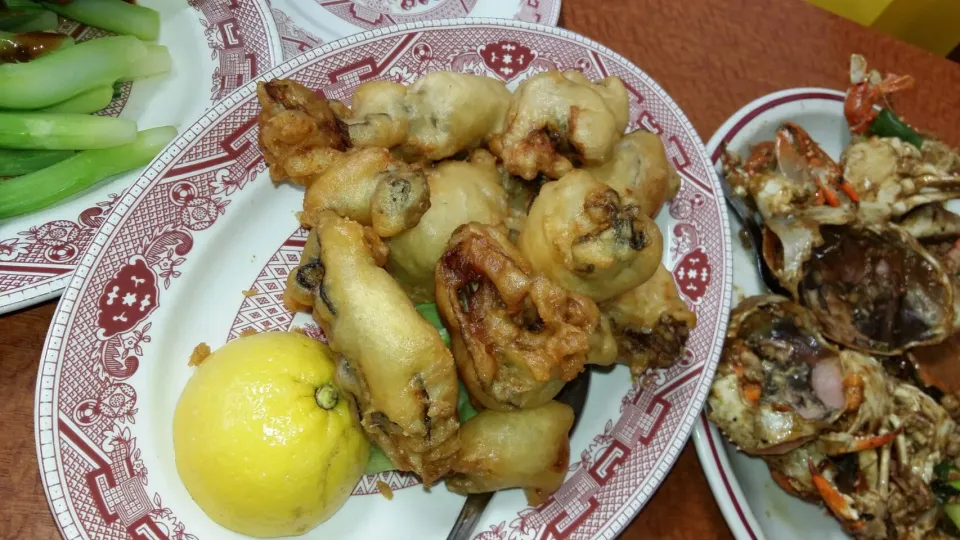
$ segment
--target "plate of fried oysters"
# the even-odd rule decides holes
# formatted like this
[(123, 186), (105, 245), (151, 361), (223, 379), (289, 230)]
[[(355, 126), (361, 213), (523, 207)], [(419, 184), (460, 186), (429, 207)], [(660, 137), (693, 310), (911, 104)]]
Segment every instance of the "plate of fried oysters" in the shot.
[[(466, 19), (392, 27), (328, 44), (292, 59), (227, 97), (166, 148), (114, 208), (64, 294), (45, 347), (37, 395), (38, 448), (47, 493), (65, 533), (80, 530), (99, 537), (157, 531), (181, 538), (230, 538), (302, 535), (319, 538), (446, 538), (467, 498), (496, 492), (471, 534), (476, 538), (615, 537), (645, 504), (676, 460), (702, 407), (719, 358), (731, 293), (730, 238), (720, 186), (700, 140), (682, 111), (654, 81), (618, 53), (565, 30), (514, 21)], [(583, 410), (557, 400), (562, 391), (587, 373), (590, 381)]]

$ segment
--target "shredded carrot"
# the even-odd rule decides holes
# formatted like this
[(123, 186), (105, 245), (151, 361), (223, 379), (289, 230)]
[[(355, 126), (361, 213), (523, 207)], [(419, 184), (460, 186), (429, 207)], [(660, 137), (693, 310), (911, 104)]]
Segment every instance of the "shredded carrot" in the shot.
[(742, 383), (742, 392), (745, 399), (754, 404), (758, 404), (762, 394), (762, 390), (760, 384), (749, 382)]
[(859, 204), (860, 200), (854, 189), (852, 185), (847, 182), (839, 182), (839, 187), (847, 196), (851, 201)]
[(839, 207), (840, 203), (839, 199), (834, 191), (826, 186), (822, 186), (822, 190), (824, 193), (824, 197), (828, 205), (832, 207)]

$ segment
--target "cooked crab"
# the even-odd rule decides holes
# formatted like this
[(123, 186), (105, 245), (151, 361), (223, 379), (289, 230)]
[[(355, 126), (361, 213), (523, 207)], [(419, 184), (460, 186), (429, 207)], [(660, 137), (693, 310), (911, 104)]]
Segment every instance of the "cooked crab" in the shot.
[(844, 152), (841, 160), (844, 180), (850, 185), (859, 205), (859, 216), (862, 222), (881, 223), (902, 216), (916, 207), (934, 202), (960, 198), (960, 175), (952, 174), (925, 160), (924, 154), (916, 147), (901, 139), (893, 137), (871, 137), (850, 145)]
[(953, 293), (949, 278), (938, 261), (908, 234), (894, 225), (885, 223), (862, 224), (850, 197), (840, 199), (838, 192), (852, 192), (851, 184), (842, 180), (835, 166), (798, 126), (784, 125), (778, 130), (776, 143), (758, 146), (745, 164), (732, 155), (724, 162), (728, 181), (740, 195), (751, 199), (763, 217), (766, 228), (762, 252), (765, 260), (779, 281), (795, 298), (814, 312), (824, 325), (824, 332), (834, 341), (871, 354), (890, 355), (900, 354), (909, 347), (942, 341), (952, 332), (954, 316)]
[(844, 414), (859, 415), (872, 371), (861, 367), (869, 359), (852, 351), (840, 351), (823, 337), (819, 324), (809, 311), (783, 297), (767, 295), (747, 298), (732, 312), (723, 353), (708, 400), (710, 419), (744, 452), (757, 455), (785, 453), (814, 439), (826, 428), (836, 423)]
[[(824, 242), (814, 249), (805, 265), (803, 279), (795, 285), (797, 297), (816, 314), (823, 324), (828, 337), (843, 345), (874, 354), (890, 356), (900, 354), (912, 347), (941, 342), (952, 333), (954, 319), (953, 288), (949, 277), (938, 260), (901, 229), (892, 225), (865, 227), (823, 226), (820, 230)], [(764, 246), (764, 256), (776, 274), (779, 254), (775, 242), (771, 241)]]

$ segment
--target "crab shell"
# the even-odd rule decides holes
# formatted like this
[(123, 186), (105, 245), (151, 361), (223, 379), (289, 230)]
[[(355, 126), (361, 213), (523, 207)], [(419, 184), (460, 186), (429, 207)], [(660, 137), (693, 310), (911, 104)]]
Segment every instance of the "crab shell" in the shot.
[[(948, 274), (937, 259), (904, 230), (893, 224), (825, 226), (818, 227), (822, 242), (811, 250), (798, 281), (784, 282), (784, 286), (794, 294), (796, 299), (816, 315), (829, 339), (844, 346), (869, 354), (885, 356), (898, 355), (913, 347), (938, 343), (950, 336), (954, 327), (953, 288)], [(764, 257), (779, 279), (782, 275), (778, 268), (782, 246), (768, 240), (764, 245)]]
[(784, 454), (814, 439), (825, 429), (836, 422), (846, 411), (844, 378), (849, 369), (845, 364), (841, 352), (824, 338), (816, 319), (808, 310), (784, 297), (768, 295), (747, 298), (732, 312), (723, 353), (708, 400), (708, 417), (744, 452), (755, 455)]

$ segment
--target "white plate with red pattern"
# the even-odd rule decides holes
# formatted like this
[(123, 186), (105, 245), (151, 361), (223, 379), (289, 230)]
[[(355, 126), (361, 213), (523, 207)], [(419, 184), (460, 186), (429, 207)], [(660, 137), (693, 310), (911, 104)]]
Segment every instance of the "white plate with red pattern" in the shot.
[[(804, 540), (811, 538), (843, 540), (848, 538), (837, 522), (820, 507), (790, 496), (773, 481), (764, 462), (738, 451), (703, 414), (697, 420), (693, 440), (710, 486), (730, 528), (738, 540)], [(750, 144), (772, 139), (779, 124), (788, 120), (799, 124), (836, 160), (850, 141), (849, 129), (843, 113), (844, 94), (840, 91), (817, 88), (797, 88), (767, 95), (748, 104), (727, 120), (708, 142), (707, 149), (719, 172), (721, 149), (725, 144), (732, 151), (745, 154)], [(754, 254), (743, 247), (742, 242), (734, 241), (732, 247), (734, 282), (733, 306), (745, 297), (767, 292), (757, 273)], [(742, 228), (732, 213), (729, 222), (735, 238)]]
[[(555, 26), (559, 20), (561, 0), (271, 0), (273, 5), (287, 21), (293, 21), (315, 39), (325, 42), (337, 40), (360, 32), (388, 27), (392, 25), (416, 23), (431, 20), (467, 17), (512, 19), (527, 22)], [(283, 25), (278, 18), (278, 27)], [(300, 41), (295, 37), (292, 42)]]
[[(161, 12), (161, 28), (158, 43), (167, 47), (172, 55), (172, 70), (167, 74), (123, 85), (120, 94), (101, 114), (136, 119), (140, 129), (172, 124), (182, 131), (218, 101), (258, 75), (280, 63), (283, 59), (279, 34), (266, 0), (138, 0), (144, 5)], [(141, 175), (139, 170), (112, 178), (63, 202), (35, 213), (0, 221), (0, 314), (32, 305), (59, 295), (119, 194)], [(64, 21), (58, 30), (84, 40), (106, 35), (102, 31)]]
[[(309, 315), (288, 313), (280, 298), (287, 274), (296, 264), (306, 236), (295, 223), (303, 192), (289, 185), (273, 186), (258, 149), (255, 86), (250, 83), (214, 107), (166, 149), (119, 200), (81, 260), (54, 317), (39, 370), (36, 403), (37, 444), (44, 486), (59, 527), (68, 538), (170, 537), (208, 539), (237, 538), (204, 515), (178, 479), (172, 444), (172, 417), (179, 394), (192, 373), (186, 361), (200, 341), (217, 347), (248, 329), (260, 331), (297, 327), (316, 332)], [(594, 80), (610, 75), (621, 76), (630, 93), (632, 129), (643, 127), (660, 134), (683, 181), (679, 195), (657, 218), (666, 239), (665, 260), (699, 320), (684, 357), (671, 369), (651, 374), (646, 386), (632, 386), (626, 367), (595, 375), (579, 428), (573, 436), (570, 472), (564, 486), (543, 505), (531, 509), (518, 489), (498, 493), (482, 517), (475, 538), (500, 539), (615, 537), (646, 503), (670, 469), (693, 428), (715, 370), (729, 308), (731, 289), (730, 243), (727, 218), (716, 177), (697, 134), (680, 109), (652, 79), (613, 51), (568, 31), (516, 21), (471, 19), (418, 23), (373, 31), (308, 51), (263, 76), (294, 78), (330, 98), (348, 101), (359, 82), (382, 78), (408, 83), (433, 70), (456, 70), (503, 78), (512, 87), (533, 74), (553, 68), (580, 70)], [(343, 508), (331, 519), (308, 534), (308, 538), (445, 538), (465, 499), (438, 486), (427, 493), (411, 475), (392, 472), (363, 478)], [(387, 483), (395, 493), (391, 502), (377, 493), (377, 480)], [(508, 66), (501, 59), (510, 50), (516, 61)]]

